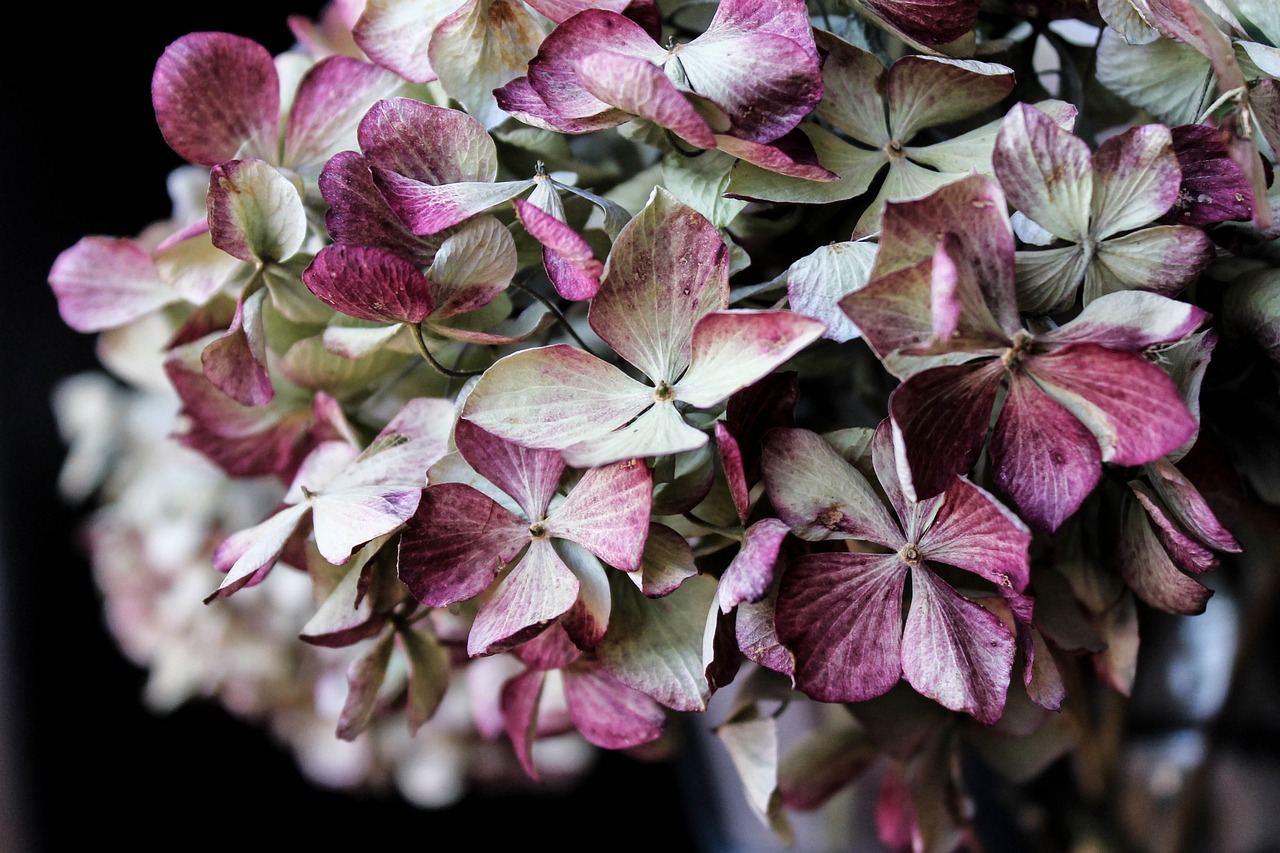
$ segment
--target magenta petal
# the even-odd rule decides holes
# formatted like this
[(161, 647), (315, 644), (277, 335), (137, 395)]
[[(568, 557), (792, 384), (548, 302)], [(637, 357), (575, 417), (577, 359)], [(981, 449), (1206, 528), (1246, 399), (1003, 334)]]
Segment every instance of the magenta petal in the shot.
[(1157, 294), (1138, 291), (1124, 291), (1105, 295), (1091, 301), (1070, 321), (1037, 337), (1037, 341), (1043, 344), (1091, 343), (1112, 349), (1139, 352), (1155, 345), (1176, 342), (1190, 335), (1209, 318), (1209, 314), (1197, 306)]
[(227, 573), (218, 590), (205, 599), (205, 603), (228, 596), (244, 586), (260, 582), (279, 559), (302, 519), (311, 508), (306, 505), (296, 505), (282, 508), (259, 524), (231, 535), (216, 550), (213, 557), (213, 566)]
[(504, 651), (540, 633), (549, 624), (571, 609), (578, 597), (579, 580), (555, 552), (549, 540), (535, 539), (529, 543), (528, 551), (511, 570), (478, 612), (468, 637), (467, 650), (472, 658)]
[(303, 274), (303, 282), (321, 301), (343, 314), (365, 320), (387, 323), (420, 323), (431, 314), (433, 307), (428, 282), (420, 270), (411, 262), (399, 255), (381, 248), (347, 245), (338, 243), (323, 247)]
[(588, 242), (565, 223), (523, 199), (517, 197), (514, 201), (517, 215), (529, 234), (543, 245), (544, 265), (553, 285), (563, 298), (575, 301), (589, 299), (598, 291), (604, 266), (595, 256)]
[(821, 321), (794, 312), (781, 310), (736, 310), (712, 312), (701, 318), (694, 327), (689, 368), (675, 385), (677, 399), (699, 408), (708, 408), (721, 402), (737, 391), (770, 374), (821, 336), (826, 327)]
[(1231, 156), (1218, 128), (1200, 123), (1171, 127), (1172, 142), (1181, 172), (1181, 186), (1177, 198), (1166, 215), (1166, 221), (1186, 225), (1203, 227), (1227, 221), (1252, 219), (1253, 195), (1251, 181), (1240, 166)]
[(889, 397), (889, 408), (895, 430), (899, 467), (906, 463), (911, 477), (903, 479), (904, 492), (922, 500), (943, 492), (956, 474), (966, 475), (974, 466), (986, 441), (989, 423), (1004, 372), (1003, 366), (998, 360), (983, 363), (941, 366), (920, 372), (901, 383)]
[(715, 147), (732, 156), (772, 172), (787, 176), (822, 182), (830, 182), (838, 180), (840, 176), (819, 162), (817, 153), (809, 137), (797, 128), (767, 143), (754, 142), (725, 134), (715, 134)]
[(348, 151), (336, 155), (326, 164), (319, 178), (319, 189), (329, 208), (325, 215), (325, 227), (334, 242), (365, 246), (375, 246), (396, 252), (423, 267), (430, 264), (441, 241), (439, 237), (419, 237), (408, 230), (391, 208), (375, 184), (366, 159), (356, 152)]
[(1018, 372), (1011, 376), (1009, 392), (997, 420), (990, 447), (995, 482), (1010, 496), (1024, 518), (1035, 527), (1052, 532), (1074, 513), (1096, 484), (1100, 475), (1101, 456), (1097, 441), (1077, 418), (1038, 387), (1034, 380)]
[(530, 189), (533, 185), (532, 179), (497, 183), (489, 182), (460, 182), (437, 186), (421, 182), (375, 165), (372, 169), (375, 184), (383, 194), (392, 210), (411, 231), (419, 235), (435, 234), (501, 204)]
[(590, 326), (612, 349), (654, 381), (676, 382), (690, 362), (695, 323), (707, 313), (728, 307), (729, 249), (712, 222), (660, 187), (655, 189), (644, 209), (625, 226), (614, 243), (608, 259), (608, 269), (589, 311)]
[(1030, 570), (1028, 550), (1032, 537), (1026, 525), (986, 491), (964, 479), (956, 479), (945, 493), (942, 505), (919, 543), (925, 559), (959, 567), (988, 579), (1002, 590), (1022, 592), (1029, 581)]
[(86, 237), (57, 256), (50, 270), (49, 282), (57, 298), (59, 313), (68, 326), (79, 332), (88, 333), (125, 325), (150, 315), (166, 305), (180, 300), (180, 296), (162, 280), (148, 252), (136, 240)]
[(716, 146), (715, 136), (710, 125), (657, 65), (647, 59), (601, 50), (581, 58), (575, 66), (584, 88), (603, 103), (648, 120), (669, 130), (696, 147), (710, 149)]
[(546, 675), (538, 670), (528, 670), (513, 677), (501, 686), (501, 710), (506, 731), (522, 767), (532, 780), (539, 781), (539, 776), (533, 759), (532, 750), (538, 725), (537, 712)]
[(262, 289), (239, 301), (231, 326), (225, 334), (205, 347), (201, 354), (201, 361), (205, 374), (213, 384), (233, 399), (245, 406), (261, 406), (270, 402), (274, 394), (272, 383), (266, 367), (266, 344), (263, 326), (262, 309), (268, 291)]
[(764, 518), (752, 525), (744, 531), (742, 547), (722, 575), (717, 595), (717, 599), (722, 612), (727, 613), (735, 607), (744, 602), (756, 603), (763, 599), (773, 584), (775, 569), (782, 543), (789, 532), (789, 526), (778, 518)]
[(666, 721), (666, 709), (647, 695), (623, 684), (600, 668), (575, 667), (564, 671), (564, 689), (569, 711), (575, 725), (588, 742), (605, 749), (624, 749), (653, 741), (661, 735)]
[(790, 677), (794, 676), (795, 658), (791, 651), (784, 647), (779, 641), (775, 625), (773, 599), (768, 598), (756, 604), (746, 603), (739, 604), (735, 613), (735, 638), (740, 649), (745, 656), (761, 666)]
[(1125, 503), (1123, 532), (1117, 558), (1125, 581), (1138, 597), (1151, 606), (1174, 614), (1195, 615), (1204, 612), (1207, 601), (1214, 592), (1182, 572), (1172, 561), (1149, 524), (1147, 515), (1135, 500)]
[(454, 483), (441, 483), (424, 489), (418, 508), (401, 535), (399, 550), (399, 577), (418, 600), (430, 606), (439, 607), (474, 597), (488, 587), (500, 569), (515, 556), (529, 539), (527, 523), (500, 507), (490, 498), (466, 485)]
[(280, 102), (278, 77), (271, 54), (256, 41), (227, 33), (201, 32), (185, 35), (168, 46), (158, 61), (152, 81), (152, 99), (161, 133), (171, 148), (190, 163), (209, 166), (241, 156), (259, 156), (273, 161), (276, 156)]
[(528, 75), (529, 84), (542, 100), (564, 119), (582, 119), (612, 110), (612, 105), (602, 101), (585, 88), (577, 69), (579, 61), (590, 54), (605, 51), (645, 60), (656, 65), (665, 59), (666, 53), (641, 26), (621, 15), (600, 9), (590, 9), (575, 15), (551, 31), (543, 42), (536, 57), (529, 62)]
[(363, 52), (379, 65), (389, 69), (416, 83), (427, 83), (436, 79), (428, 54), (430, 38), (437, 25), (460, 4), (459, 0), (450, 3), (424, 2), (379, 2), (362, 4), (363, 11), (351, 27), (351, 37)]
[(1092, 202), (1093, 217), (1092, 235), (1101, 239), (1147, 224), (1164, 215), (1178, 197), (1181, 180), (1181, 172), (1174, 152), (1169, 128), (1159, 124), (1146, 124), (1103, 140), (1094, 157), (1095, 184)]
[(996, 615), (965, 599), (925, 568), (912, 569), (912, 601), (902, 639), (902, 669), (906, 678), (916, 690), (953, 710), (967, 712), (983, 723), (994, 724), (1002, 715), (1014, 660), (1015, 638)]
[(405, 82), (397, 75), (370, 63), (345, 56), (332, 56), (321, 60), (309, 69), (302, 80), (290, 109), (283, 142), (282, 164), (299, 171), (310, 171), (320, 166), (329, 156), (349, 147), (362, 120), (376, 102), (395, 93)]
[(864, 7), (893, 30), (922, 45), (937, 47), (953, 42), (973, 29), (976, 24), (980, 3), (974, 0), (889, 0), (857, 0)]
[(531, 669), (543, 671), (565, 668), (582, 657), (583, 653), (572, 641), (561, 625), (551, 627), (534, 638), (520, 645), (512, 650), (512, 655)]
[(1154, 493), (1146, 484), (1132, 480), (1129, 485), (1134, 496), (1147, 514), (1149, 524), (1171, 561), (1181, 570), (1197, 574), (1216, 568), (1220, 561), (1216, 554), (1182, 530), (1171, 517)]
[(1221, 523), (1203, 496), (1193, 483), (1166, 458), (1153, 460), (1148, 467), (1152, 483), (1160, 497), (1181, 525), (1202, 542), (1214, 549), (1236, 553), (1242, 548), (1235, 538)]
[(559, 452), (552, 450), (534, 450), (500, 439), (468, 421), (459, 420), (454, 428), (454, 440), (461, 455), (478, 473), (514, 499), (530, 520), (542, 520), (559, 483), (565, 464)]
[(548, 531), (555, 537), (574, 541), (585, 547), (606, 563), (624, 571), (633, 571), (639, 568), (649, 527), (652, 492), (652, 478), (647, 467), (636, 458), (587, 471), (569, 493), (566, 499), (547, 519)]
[(1078, 344), (1034, 357), (1028, 367), (1045, 391), (1083, 421), (1093, 433), (1102, 449), (1102, 461), (1122, 465), (1136, 465), (1151, 461), (1182, 445), (1198, 428), (1172, 379), (1162, 370), (1138, 354), (1117, 351), (1089, 344)]
[(750, 508), (749, 485), (746, 478), (741, 451), (737, 441), (729, 431), (724, 421), (717, 420), (714, 426), (717, 449), (722, 471), (740, 523), (745, 527)]
[(570, 118), (560, 115), (556, 110), (549, 106), (530, 84), (527, 76), (518, 78), (493, 91), (498, 107), (525, 123), (547, 130), (573, 134), (578, 134), (615, 127), (631, 120), (634, 117), (618, 109), (609, 108), (597, 114), (581, 118)]
[(464, 182), (493, 182), (497, 176), (497, 149), (483, 124), (462, 111), (432, 105), (408, 98), (391, 98), (375, 103), (360, 122), (358, 136), (360, 148), (372, 165), (422, 183), (436, 185)]
[(857, 702), (885, 694), (900, 678), (902, 671), (902, 598), (908, 569), (896, 554), (833, 553), (805, 555), (788, 564), (778, 592), (775, 614), (779, 638), (796, 656), (796, 688), (820, 702)]

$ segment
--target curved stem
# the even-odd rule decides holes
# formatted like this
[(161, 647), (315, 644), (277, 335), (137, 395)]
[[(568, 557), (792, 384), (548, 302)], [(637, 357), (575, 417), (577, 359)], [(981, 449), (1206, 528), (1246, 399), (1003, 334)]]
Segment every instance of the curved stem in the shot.
[(510, 282), (513, 286), (529, 295), (539, 302), (551, 312), (566, 331), (581, 348), (588, 353), (592, 352), (585, 342), (573, 328), (562, 311), (552, 302), (544, 296), (521, 282), (517, 277)]
[(433, 355), (428, 348), (422, 332), (421, 325), (416, 323), (405, 323), (409, 329), (412, 337), (420, 353), (435, 370), (445, 376), (456, 378), (464, 378), (484, 374), (484, 369), (467, 371), (461, 370), (455, 370), (442, 365)]

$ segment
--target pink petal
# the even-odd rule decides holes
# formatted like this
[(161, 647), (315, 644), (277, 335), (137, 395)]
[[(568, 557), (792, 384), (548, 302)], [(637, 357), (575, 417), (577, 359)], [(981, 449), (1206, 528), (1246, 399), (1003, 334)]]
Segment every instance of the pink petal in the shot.
[(575, 667), (565, 671), (564, 688), (570, 713), (575, 725), (587, 741), (604, 749), (624, 749), (653, 741), (661, 735), (666, 721), (665, 709), (648, 696), (623, 684), (601, 669), (594, 667)]
[(585, 547), (606, 563), (624, 571), (633, 571), (639, 568), (649, 527), (652, 496), (652, 478), (647, 467), (636, 458), (588, 470), (569, 493), (566, 499), (547, 519), (548, 531), (555, 537), (574, 541)]
[(727, 613), (743, 602), (757, 603), (766, 596), (773, 584), (776, 566), (782, 543), (790, 529), (788, 525), (779, 519), (764, 518), (744, 530), (742, 546), (721, 577), (717, 598), (721, 611)]
[(1089, 234), (1089, 212), (1094, 189), (1093, 158), (1086, 142), (1063, 129), (1050, 117), (1030, 104), (1019, 103), (1007, 114), (997, 135), (992, 161), (995, 172), (1011, 204), (1028, 217), (1057, 236), (1073, 242), (1082, 242)]
[(303, 274), (303, 282), (320, 300), (341, 313), (360, 319), (385, 323), (420, 323), (432, 313), (433, 305), (427, 280), (415, 265), (400, 255), (381, 248), (334, 243), (323, 247)]
[(538, 634), (572, 607), (578, 596), (579, 581), (556, 553), (547, 539), (535, 539), (529, 543), (528, 551), (499, 584), (477, 614), (468, 637), (467, 650), (471, 657), (488, 655), (506, 650)]
[(403, 81), (398, 75), (372, 64), (346, 56), (332, 56), (321, 60), (309, 69), (301, 81), (290, 109), (283, 142), (282, 164), (298, 171), (309, 172), (319, 168), (330, 156), (351, 147), (358, 127), (371, 107), (381, 99), (392, 95), (403, 86)]
[(837, 182), (841, 176), (821, 163), (813, 143), (805, 133), (797, 128), (767, 143), (754, 142), (725, 134), (716, 134), (714, 147), (738, 159), (755, 165), (772, 173), (817, 182)]
[(1176, 386), (1166, 373), (1140, 355), (1108, 349), (1090, 344), (1079, 344), (1034, 357), (1029, 369), (1046, 392), (1083, 421), (1093, 433), (1102, 449), (1102, 461), (1122, 465), (1138, 465), (1160, 457), (1184, 443), (1198, 428)]
[(1101, 457), (1097, 441), (1075, 416), (1043, 391), (1031, 377), (1015, 372), (1011, 377), (1009, 393), (998, 416), (990, 447), (994, 479), (997, 485), (1009, 495), (1023, 517), (1034, 527), (1052, 532), (1077, 510), (1099, 480)]
[(1182, 530), (1172, 518), (1150, 487), (1138, 481), (1131, 481), (1128, 486), (1148, 517), (1148, 524), (1169, 558), (1176, 567), (1183, 571), (1197, 574), (1216, 568), (1220, 561), (1214, 552)]
[(728, 398), (732, 393), (753, 383), (774, 371), (822, 335), (826, 327), (821, 321), (789, 311), (752, 310), (715, 311), (698, 320), (693, 330), (692, 355), (688, 370), (675, 386), (676, 398), (699, 408), (709, 408)]
[(460, 4), (460, 0), (443, 4), (435, 0), (415, 0), (392, 2), (374, 0), (367, 3), (352, 32), (356, 44), (374, 61), (413, 82), (424, 83), (435, 80), (436, 76), (431, 67), (428, 52), (430, 38), (437, 24)]
[(500, 182), (460, 182), (437, 186), (421, 182), (375, 165), (372, 170), (374, 182), (398, 217), (414, 234), (425, 235), (436, 234), (469, 218), (489, 210), (523, 193), (533, 186), (532, 180)]
[(518, 217), (530, 235), (543, 245), (544, 265), (553, 285), (563, 298), (576, 301), (592, 298), (599, 288), (604, 266), (595, 256), (588, 242), (569, 226), (523, 199), (515, 198), (514, 203)]
[(612, 609), (612, 595), (610, 583), (611, 572), (589, 551), (575, 542), (567, 539), (552, 539), (556, 552), (579, 581), (579, 594), (573, 606), (559, 620), (557, 624), (577, 649), (592, 650), (596, 648), (605, 635), (609, 626)]
[(728, 307), (729, 252), (722, 238), (711, 222), (660, 187), (655, 189), (644, 209), (630, 221), (615, 240), (608, 259), (608, 269), (589, 311), (590, 325), (616, 352), (655, 381), (675, 382), (689, 365), (695, 324), (705, 314)]
[(938, 47), (953, 42), (973, 29), (977, 21), (979, 3), (975, 0), (858, 0), (859, 4), (893, 31), (902, 35), (911, 41), (932, 47)]
[(1105, 295), (1089, 302), (1080, 313), (1067, 323), (1038, 336), (1037, 341), (1043, 344), (1091, 343), (1117, 350), (1125, 350), (1136, 353), (1156, 345), (1177, 342), (1190, 335), (1208, 319), (1208, 313), (1195, 305), (1156, 294), (1133, 291)]
[(905, 464), (910, 476), (903, 478), (904, 492), (924, 500), (945, 491), (955, 474), (966, 475), (974, 466), (986, 441), (988, 428), (1004, 370), (999, 360), (982, 363), (942, 366), (918, 373), (901, 383), (889, 397), (889, 411), (894, 423), (899, 468)]
[(266, 289), (260, 289), (246, 299), (239, 300), (230, 329), (222, 336), (208, 344), (201, 353), (201, 362), (205, 374), (212, 383), (234, 400), (246, 406), (261, 406), (270, 402), (275, 393), (266, 366), (267, 355), (262, 310), (267, 294)]
[(745, 527), (750, 508), (749, 487), (744, 470), (741, 451), (737, 441), (730, 433), (724, 421), (717, 420), (714, 425), (717, 450), (723, 474), (740, 523)]
[(831, 553), (803, 555), (787, 565), (778, 594), (775, 616), (779, 638), (794, 653), (796, 661), (795, 687), (812, 698), (824, 702), (856, 702), (882, 695), (897, 683), (902, 673), (902, 597), (908, 570), (896, 554)]
[(166, 305), (180, 300), (181, 296), (162, 280), (150, 255), (142, 245), (133, 240), (98, 237), (85, 237), (58, 255), (49, 273), (49, 282), (57, 299), (59, 312), (64, 322), (77, 332), (90, 333), (125, 325), (153, 314)]
[(1201, 541), (1210, 547), (1222, 551), (1237, 553), (1242, 549), (1235, 538), (1222, 524), (1198, 488), (1166, 458), (1158, 458), (1148, 465), (1151, 482), (1165, 504), (1172, 512), (1179, 523)]
[(259, 524), (231, 535), (218, 547), (213, 557), (213, 566), (227, 573), (217, 591), (206, 598), (205, 603), (228, 596), (242, 587), (261, 581), (278, 560), (302, 519), (311, 508), (304, 504), (284, 507)]
[(280, 102), (278, 77), (271, 54), (255, 41), (228, 33), (198, 32), (181, 37), (168, 46), (157, 63), (152, 82), (152, 99), (161, 133), (171, 148), (190, 163), (209, 166), (237, 157), (256, 156), (274, 160), (276, 156)]
[(529, 670), (513, 677), (504, 683), (501, 690), (501, 708), (506, 731), (522, 767), (532, 780), (538, 781), (539, 777), (533, 758), (532, 749), (538, 727), (537, 712), (546, 673), (538, 670)]
[(545, 671), (565, 668), (582, 657), (583, 653), (572, 641), (561, 625), (557, 624), (550, 627), (535, 637), (513, 649), (511, 654), (531, 669)]
[(515, 500), (530, 521), (543, 519), (566, 466), (559, 452), (552, 450), (534, 450), (500, 439), (468, 421), (460, 419), (454, 427), (454, 439), (460, 453), (477, 472)]
[(1174, 614), (1195, 615), (1204, 612), (1207, 600), (1212, 596), (1213, 592), (1185, 574), (1172, 562), (1150, 525), (1146, 514), (1134, 500), (1125, 503), (1123, 532), (1118, 551), (1120, 570), (1125, 581), (1138, 597), (1151, 606)]
[(514, 557), (529, 539), (527, 524), (469, 486), (453, 483), (431, 485), (424, 491), (416, 512), (401, 535), (399, 549), (399, 576), (414, 596), (428, 606), (439, 607), (474, 597), (487, 588), (501, 568)]
[(706, 149), (715, 148), (716, 142), (712, 128), (658, 66), (648, 59), (609, 51), (600, 51), (581, 57), (575, 66), (583, 88), (602, 103), (648, 120), (671, 131), (692, 145)]
[(926, 568), (912, 569), (912, 601), (902, 639), (902, 671), (909, 683), (922, 694), (953, 710), (966, 712), (990, 726), (1001, 718), (1013, 665), (1015, 645), (1014, 637), (997, 616), (960, 596)]
[(498, 161), (496, 147), (483, 124), (459, 110), (436, 106), (409, 98), (391, 98), (375, 103), (360, 122), (358, 136), (360, 148), (371, 164), (384, 171), (393, 172), (424, 184), (441, 185), (462, 182), (492, 182), (497, 178)]
[(795, 656), (782, 645), (777, 635), (774, 616), (774, 602), (771, 596), (756, 604), (742, 603), (736, 608), (735, 629), (735, 638), (740, 649), (746, 657), (761, 666), (790, 677), (794, 676)]
[(573, 134), (581, 134), (615, 127), (631, 120), (632, 116), (621, 110), (607, 107), (600, 113), (580, 118), (569, 118), (561, 115), (542, 98), (529, 82), (529, 78), (525, 76), (513, 80), (494, 91), (496, 102), (500, 108), (524, 123), (547, 130)]

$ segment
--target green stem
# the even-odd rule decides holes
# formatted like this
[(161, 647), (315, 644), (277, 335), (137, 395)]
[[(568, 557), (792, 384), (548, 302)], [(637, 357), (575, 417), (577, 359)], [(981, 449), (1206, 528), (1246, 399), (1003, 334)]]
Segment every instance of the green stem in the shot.
[(585, 342), (573, 328), (561, 310), (553, 303), (541, 294), (524, 284), (517, 278), (511, 281), (511, 285), (529, 295), (539, 302), (551, 312), (569, 335), (584, 351), (591, 353), (590, 349)]
[(484, 369), (467, 371), (451, 369), (441, 364), (430, 351), (423, 336), (421, 325), (416, 323), (403, 324), (408, 327), (412, 337), (420, 353), (435, 370), (444, 376), (456, 378), (464, 378), (483, 374)]

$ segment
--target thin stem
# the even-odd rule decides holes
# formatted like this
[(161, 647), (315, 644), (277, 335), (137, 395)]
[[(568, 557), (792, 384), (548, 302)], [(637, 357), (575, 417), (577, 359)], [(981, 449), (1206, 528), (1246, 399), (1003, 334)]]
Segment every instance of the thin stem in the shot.
[(591, 353), (590, 349), (584, 341), (573, 328), (561, 310), (553, 303), (544, 296), (521, 282), (517, 277), (510, 282), (513, 286), (534, 298), (550, 311), (563, 326), (566, 331), (584, 351)]
[(409, 329), (412, 337), (420, 353), (435, 370), (444, 376), (456, 378), (464, 378), (484, 373), (483, 369), (467, 371), (457, 370), (446, 367), (436, 360), (428, 348), (422, 332), (421, 325), (416, 323), (405, 323)]

